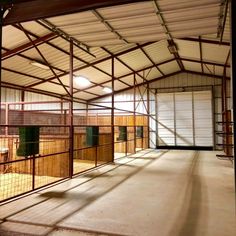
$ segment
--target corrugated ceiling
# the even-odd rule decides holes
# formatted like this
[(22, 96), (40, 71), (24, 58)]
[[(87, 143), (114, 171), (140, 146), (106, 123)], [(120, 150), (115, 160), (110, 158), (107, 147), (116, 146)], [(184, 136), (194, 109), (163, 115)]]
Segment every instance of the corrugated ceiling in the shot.
[[(221, 0), (203, 0), (199, 1), (191, 0), (160, 0), (158, 1), (147, 1), (96, 9), (88, 11), (22, 23), (22, 27), (27, 31), (29, 37), (20, 29), (21, 25), (7, 26), (3, 27), (3, 54), (7, 52), (7, 56), (3, 61), (2, 65), (4, 69), (2, 81), (11, 84), (20, 86), (25, 89), (29, 87), (59, 94), (66, 96), (66, 92), (51, 70), (45, 70), (31, 66), (30, 61), (36, 60), (47, 64), (37, 51), (28, 37), (39, 45), (37, 47), (65, 86), (69, 87), (70, 38), (74, 43), (74, 74), (84, 76), (91, 80), (92, 84), (79, 93), (75, 86), (75, 96), (84, 100), (96, 98), (105, 94), (100, 84), (111, 87), (111, 83), (106, 84), (111, 78), (112, 73), (111, 62), (112, 57), (116, 58), (114, 61), (115, 91), (126, 89), (133, 85), (134, 72), (138, 83), (154, 80), (167, 75), (181, 70), (194, 71), (223, 77), (223, 71), (229, 52), (229, 37), (230, 33), (229, 18), (229, 11)], [(171, 54), (168, 48), (171, 41), (176, 45), (177, 51)], [(223, 21), (225, 12), (227, 12), (227, 17)], [(219, 44), (221, 37), (223, 44)], [(204, 39), (211, 39), (205, 43)], [(49, 82), (43, 83), (47, 78)], [(228, 75), (229, 67), (226, 71)], [(223, 26), (223, 30), (219, 31)]]

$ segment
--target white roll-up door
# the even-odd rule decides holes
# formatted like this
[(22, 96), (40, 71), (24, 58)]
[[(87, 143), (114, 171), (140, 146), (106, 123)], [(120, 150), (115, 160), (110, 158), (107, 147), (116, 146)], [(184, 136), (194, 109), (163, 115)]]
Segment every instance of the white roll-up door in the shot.
[(195, 125), (194, 123), (195, 129), (195, 145), (198, 146), (213, 146), (213, 132), (212, 111), (212, 96), (211, 91), (198, 91), (200, 92), (195, 92), (193, 93), (194, 99), (193, 98), (194, 104), (194, 117)]
[(213, 147), (212, 104), (212, 96), (211, 91), (192, 91), (190, 92), (162, 93), (157, 94), (157, 136), (158, 134), (157, 142), (157, 146), (192, 146)]

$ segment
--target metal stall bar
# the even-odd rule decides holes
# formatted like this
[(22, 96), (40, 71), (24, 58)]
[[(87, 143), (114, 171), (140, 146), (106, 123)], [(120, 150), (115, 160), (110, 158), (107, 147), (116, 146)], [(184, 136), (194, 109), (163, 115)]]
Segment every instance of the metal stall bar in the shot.
[[(1, 48), (0, 52), (1, 58), (2, 56), (2, 34), (3, 22), (4, 8), (2, 7), (0, 7), (0, 50)], [(2, 62), (0, 59), (0, 111), (1, 109), (1, 88), (2, 76), (2, 72), (1, 74), (2, 70)]]
[(133, 87), (133, 107), (134, 111), (133, 116), (133, 123), (134, 139), (134, 153), (136, 153), (136, 75), (134, 72)]
[(114, 56), (112, 56), (111, 61), (112, 59), (111, 64), (112, 79), (111, 83), (112, 81), (112, 93), (111, 95), (112, 101), (111, 118), (111, 127), (112, 131), (111, 129), (112, 143), (112, 161), (114, 162), (115, 155), (115, 151), (114, 132), (115, 134), (114, 129), (114, 92), (115, 94), (114, 81), (115, 74), (114, 67)]
[[(236, 1), (231, 1), (230, 3), (230, 7), (231, 29), (231, 76), (232, 96), (232, 103), (233, 123), (233, 141), (234, 145), (233, 150), (234, 158), (235, 158), (236, 154), (236, 150), (235, 146), (236, 140), (235, 136), (236, 130), (235, 124), (236, 112), (236, 94), (234, 90), (234, 89), (236, 85), (235, 78), (236, 80), (236, 43), (235, 45), (236, 37), (236, 31), (234, 30), (236, 26)], [(234, 160), (234, 174), (235, 188), (235, 192), (236, 190), (236, 164), (235, 159)]]
[(150, 97), (149, 84), (147, 84), (147, 114), (148, 112), (147, 120), (147, 124), (148, 128), (147, 133), (147, 140), (148, 138), (147, 143), (148, 146), (146, 147), (150, 148), (150, 140), (149, 142), (150, 138), (150, 116), (149, 118), (150, 114)]
[(71, 97), (70, 97), (71, 99), (69, 103), (69, 127), (70, 125), (69, 132), (69, 170), (69, 177), (72, 178), (73, 174), (73, 159), (74, 141), (74, 137), (73, 118), (73, 42), (74, 41), (70, 40), (70, 52), (69, 63), (70, 67), (69, 86), (69, 92)]

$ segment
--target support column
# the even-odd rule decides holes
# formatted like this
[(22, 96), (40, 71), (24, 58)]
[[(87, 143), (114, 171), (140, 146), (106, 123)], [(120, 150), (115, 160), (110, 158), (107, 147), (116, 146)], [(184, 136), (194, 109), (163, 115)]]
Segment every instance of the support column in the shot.
[(114, 135), (114, 94), (115, 90), (114, 81), (115, 76), (114, 65), (114, 57), (112, 56), (111, 62), (112, 82), (111, 80), (112, 84), (112, 92), (111, 96), (112, 94), (111, 101), (112, 105), (111, 110), (111, 135), (112, 141), (111, 139), (112, 145), (112, 161), (114, 162), (115, 149), (115, 145), (114, 140), (115, 142)]
[(146, 147), (150, 148), (150, 117), (151, 119), (150, 112), (150, 95), (149, 86), (149, 82), (147, 85), (147, 114), (148, 112), (147, 116), (148, 114), (147, 119), (147, 127), (148, 125), (147, 132), (148, 132), (147, 135), (147, 140), (148, 138), (147, 143), (148, 146)]
[(134, 153), (136, 153), (136, 74), (134, 73), (133, 89), (133, 97), (134, 103), (133, 101), (134, 109), (133, 118), (134, 134)]
[(236, 1), (230, 1), (230, 8), (231, 28), (231, 43), (230, 41), (231, 47), (231, 76), (232, 102), (233, 130), (233, 141), (234, 149), (233, 147), (234, 163), (234, 173), (235, 189), (236, 192), (236, 164), (235, 160), (236, 156), (236, 146), (235, 148), (236, 140), (235, 136), (236, 134), (236, 128), (235, 124), (236, 112), (236, 92), (234, 88), (235, 88), (236, 84), (235, 79), (236, 81), (236, 42), (235, 44), (236, 38), (236, 33), (235, 29), (236, 25)]
[[(0, 9), (0, 55), (2, 59), (2, 35), (3, 19), (4, 10), (1, 6)], [(2, 95), (1, 91), (2, 85), (1, 87), (2, 77), (2, 60), (0, 60), (0, 112), (1, 110), (1, 93)], [(1, 116), (1, 112), (0, 114)]]
[(70, 40), (70, 57), (69, 61), (70, 65), (69, 88), (70, 97), (69, 108), (69, 177), (72, 178), (73, 174), (73, 159), (74, 141), (74, 137), (73, 118), (73, 42), (74, 41)]
[(155, 137), (156, 141), (155, 139), (156, 148), (158, 148), (159, 144), (158, 131), (158, 114), (157, 110), (158, 112), (157, 101), (158, 103), (157, 98), (157, 90), (155, 90)]
[(22, 124), (25, 124), (25, 118), (24, 111), (25, 105), (24, 107), (25, 97), (25, 90), (22, 90), (21, 93), (21, 103), (22, 101), (21, 107), (22, 115), (21, 116)]

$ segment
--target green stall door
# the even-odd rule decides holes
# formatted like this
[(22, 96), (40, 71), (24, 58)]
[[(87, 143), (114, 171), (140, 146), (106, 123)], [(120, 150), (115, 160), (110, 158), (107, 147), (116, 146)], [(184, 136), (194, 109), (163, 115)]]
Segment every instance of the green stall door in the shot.
[(136, 129), (136, 137), (139, 138), (143, 138), (143, 126), (137, 126)]
[(91, 127), (86, 127), (86, 145), (89, 146), (95, 146), (99, 145), (99, 127), (97, 126), (89, 126)]
[(19, 146), (17, 150), (17, 156), (25, 156), (25, 157), (34, 155), (39, 154), (39, 127), (35, 126), (29, 126), (27, 127), (19, 127)]
[(127, 141), (127, 126), (119, 126), (119, 135), (117, 139), (117, 141)]

